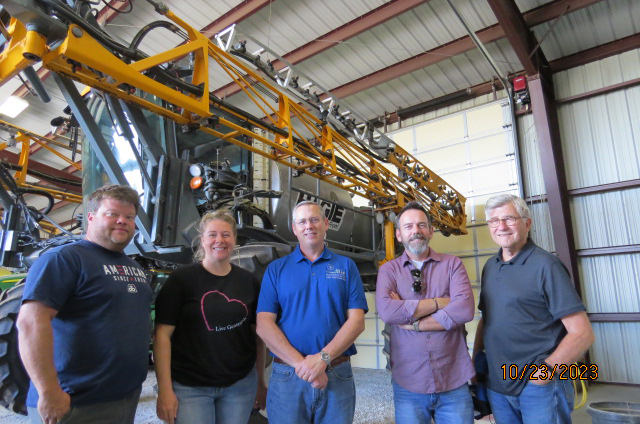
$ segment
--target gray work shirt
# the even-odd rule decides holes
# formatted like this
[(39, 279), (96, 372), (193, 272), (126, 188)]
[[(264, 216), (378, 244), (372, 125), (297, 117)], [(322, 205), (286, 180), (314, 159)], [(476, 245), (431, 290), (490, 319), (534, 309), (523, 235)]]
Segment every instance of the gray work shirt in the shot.
[(513, 258), (506, 262), (501, 261), (502, 249), (494, 256), (490, 258), (483, 268), (479, 308), (482, 312), (484, 327), (484, 342), (489, 368), (488, 385), (491, 390), (508, 395), (518, 395), (529, 381), (526, 377), (536, 369), (529, 369), (529, 365), (542, 363), (555, 349), (566, 334), (566, 330), (561, 320), (564, 316), (586, 310), (575, 289), (567, 270), (559, 259), (537, 246), (530, 239), (520, 252)]

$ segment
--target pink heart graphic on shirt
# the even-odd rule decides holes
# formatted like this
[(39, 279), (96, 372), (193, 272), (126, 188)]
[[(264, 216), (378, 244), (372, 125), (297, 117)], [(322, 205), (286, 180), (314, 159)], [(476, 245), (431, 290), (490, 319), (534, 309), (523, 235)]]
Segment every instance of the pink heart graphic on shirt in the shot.
[(215, 291), (210, 291), (204, 294), (201, 300), (201, 310), (204, 322), (207, 327), (208, 331), (214, 331), (215, 328), (211, 326), (205, 312), (205, 298), (210, 295), (208, 305), (219, 303), (223, 303), (236, 304), (242, 308), (244, 313), (244, 317), (239, 321), (235, 323), (218, 323), (223, 327), (229, 327), (233, 328), (241, 324), (248, 315), (249, 314), (247, 306), (241, 301), (237, 299), (232, 299), (227, 296), (223, 293), (217, 290), (213, 290)]

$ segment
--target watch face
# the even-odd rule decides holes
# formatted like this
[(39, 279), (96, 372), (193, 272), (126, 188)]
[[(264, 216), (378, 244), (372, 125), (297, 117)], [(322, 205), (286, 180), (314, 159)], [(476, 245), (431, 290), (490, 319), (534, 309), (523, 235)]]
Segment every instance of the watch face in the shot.
[(324, 361), (328, 361), (330, 357), (328, 353), (324, 352), (322, 353), (321, 354), (321, 359)]

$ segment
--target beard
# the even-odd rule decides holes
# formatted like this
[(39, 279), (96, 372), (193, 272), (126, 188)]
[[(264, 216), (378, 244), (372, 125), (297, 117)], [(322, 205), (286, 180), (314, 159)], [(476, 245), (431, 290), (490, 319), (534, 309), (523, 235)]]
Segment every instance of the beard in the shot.
[(417, 234), (410, 237), (407, 241), (403, 241), (403, 247), (410, 252), (415, 255), (421, 255), (427, 250), (429, 242), (424, 236)]

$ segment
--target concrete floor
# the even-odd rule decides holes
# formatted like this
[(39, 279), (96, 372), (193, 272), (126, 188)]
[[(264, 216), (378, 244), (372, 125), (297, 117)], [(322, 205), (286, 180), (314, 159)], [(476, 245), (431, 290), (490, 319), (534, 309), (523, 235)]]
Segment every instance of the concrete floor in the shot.
[[(356, 383), (357, 396), (355, 424), (393, 424), (393, 407), (392, 392), (389, 374), (384, 370), (353, 369)], [(619, 401), (640, 402), (640, 387), (614, 385), (594, 384), (589, 387), (587, 403), (603, 401)], [(162, 424), (155, 414), (155, 395), (153, 389), (156, 381), (154, 372), (150, 371), (147, 379), (144, 384), (136, 417), (136, 424)], [(0, 407), (0, 424), (27, 424), (29, 418), (13, 414)], [(572, 414), (574, 424), (592, 424), (586, 405)], [(485, 424), (492, 421), (485, 420), (476, 422), (480, 424)]]

